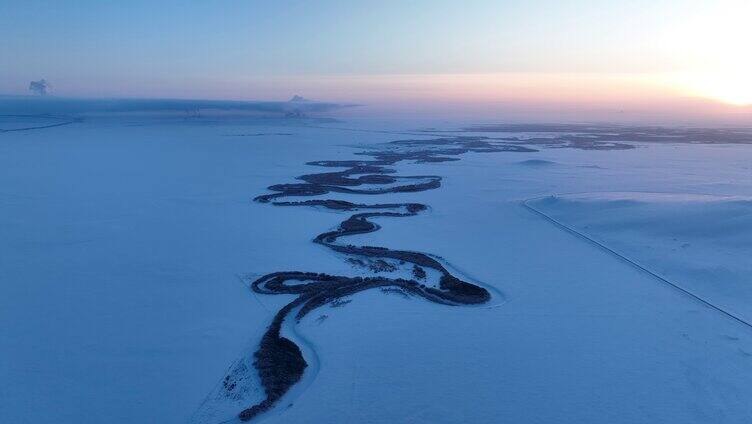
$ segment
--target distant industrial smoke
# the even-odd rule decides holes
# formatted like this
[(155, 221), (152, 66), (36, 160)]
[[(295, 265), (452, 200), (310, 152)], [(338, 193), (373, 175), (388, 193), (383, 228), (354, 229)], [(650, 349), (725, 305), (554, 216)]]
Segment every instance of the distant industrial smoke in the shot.
[(37, 81), (31, 81), (29, 85), (29, 90), (36, 94), (41, 95), (39, 96), (44, 96), (48, 94), (48, 88), (50, 88), (50, 84), (44, 79), (41, 79)]
[(306, 117), (306, 113), (297, 106), (305, 106), (311, 102), (310, 100), (303, 97), (299, 95), (295, 95), (287, 102), (295, 105), (291, 108), (287, 108), (285, 115), (288, 118), (302, 118)]

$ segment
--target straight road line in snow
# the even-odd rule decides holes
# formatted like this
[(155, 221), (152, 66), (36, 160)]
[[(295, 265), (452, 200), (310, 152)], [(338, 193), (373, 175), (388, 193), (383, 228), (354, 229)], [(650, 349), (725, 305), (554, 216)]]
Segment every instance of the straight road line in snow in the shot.
[(0, 133), (4, 133), (26, 131), (51, 128), (58, 127), (80, 122), (83, 120), (79, 119), (74, 119), (55, 116), (39, 115), (0, 115), (0, 117), (32, 118), (42, 118), (62, 120), (64, 122), (59, 122), (48, 124), (29, 127), (20, 128), (4, 129), (0, 128)]
[(528, 202), (534, 200), (541, 199), (542, 197), (533, 198), (524, 200), (521, 203), (524, 208), (545, 219), (559, 228), (573, 235), (590, 243), (623, 261), (639, 270), (672, 287), (687, 296), (747, 327), (752, 329), (752, 323), (727, 311), (705, 299), (653, 272), (632, 260), (626, 257), (598, 241), (566, 225), (532, 206)]

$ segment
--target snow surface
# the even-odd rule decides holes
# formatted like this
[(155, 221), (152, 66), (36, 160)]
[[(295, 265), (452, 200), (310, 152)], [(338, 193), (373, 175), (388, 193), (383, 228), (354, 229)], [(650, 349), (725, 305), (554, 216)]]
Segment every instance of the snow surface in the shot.
[(752, 322), (752, 256), (752, 198), (737, 196), (719, 196), (684, 193), (591, 193), (539, 199), (529, 203), (556, 220), (592, 238), (696, 295), (748, 322)]
[[(535, 204), (570, 225), (584, 230), (653, 269), (742, 314), (752, 305), (748, 259), (752, 148), (746, 145), (657, 144), (619, 151), (545, 149), (535, 153), (466, 154), (457, 162), (396, 165), (399, 175), (443, 175), (440, 190), (367, 196), (336, 194), (332, 198), (382, 203), (404, 201), (429, 204), (430, 210), (410, 218), (378, 219), (382, 230), (347, 241), (437, 254), (465, 276), (498, 289), (490, 305), (455, 308), (373, 291), (357, 294), (343, 307), (318, 309), (293, 330), (307, 341), (303, 354), (317, 362), (282, 407), (261, 418), (264, 423), (456, 423), (461, 422), (568, 423), (747, 423), (752, 415), (752, 330), (522, 207), (525, 200), (556, 195), (556, 200)], [(306, 125), (284, 120), (156, 121), (135, 119), (91, 120), (55, 128), (0, 134), (0, 323), (0, 422), (38, 423), (218, 422), (230, 418), (241, 403), (211, 400), (226, 372), (249, 356), (284, 296), (254, 296), (247, 288), (247, 279), (272, 271), (294, 270), (349, 274), (358, 273), (338, 255), (310, 242), (315, 235), (337, 225), (346, 214), (312, 208), (275, 207), (249, 201), (269, 185), (294, 181), (295, 176), (322, 170), (304, 162), (358, 158), (354, 147), (409, 137), (380, 131), (406, 132), (426, 126), (456, 128), (460, 123), (378, 122), (368, 121)], [(251, 374), (246, 405), (254, 404), (261, 389)], [(682, 196), (634, 196), (628, 193), (671, 193)], [(689, 242), (685, 257), (670, 250)], [(566, 197), (565, 193), (612, 193)]]

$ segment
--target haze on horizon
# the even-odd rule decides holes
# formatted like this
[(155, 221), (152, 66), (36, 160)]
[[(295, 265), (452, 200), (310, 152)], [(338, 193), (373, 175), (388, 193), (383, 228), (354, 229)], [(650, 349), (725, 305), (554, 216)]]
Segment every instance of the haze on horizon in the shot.
[(221, 1), (189, 4), (177, 1), (151, 2), (144, 1), (120, 2), (79, 1), (74, 3), (8, 0), (0, 4), (0, 56), (6, 59), (0, 69), (0, 94), (28, 94), (29, 81), (45, 78), (53, 84), (53, 95), (71, 97), (122, 97), (254, 100), (285, 100), (296, 94), (327, 101), (368, 104), (354, 114), (488, 117), (509, 117), (524, 120), (618, 120), (693, 121), (749, 123), (752, 119), (752, 57), (743, 53), (752, 34), (750, 2), (730, 0), (601, 1), (476, 1), (469, 4), (448, 1), (312, 2)]

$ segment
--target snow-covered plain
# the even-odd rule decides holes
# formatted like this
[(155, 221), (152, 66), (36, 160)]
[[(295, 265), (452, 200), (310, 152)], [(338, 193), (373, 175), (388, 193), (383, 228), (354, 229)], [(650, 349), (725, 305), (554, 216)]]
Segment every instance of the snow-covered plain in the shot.
[[(460, 422), (569, 423), (747, 423), (752, 413), (752, 330), (652, 277), (599, 247), (560, 228), (522, 206), (529, 199), (556, 195), (558, 200), (532, 203), (653, 269), (701, 291), (704, 296), (747, 314), (752, 300), (749, 265), (741, 262), (749, 251), (752, 145), (659, 143), (628, 150), (543, 149), (529, 153), (468, 153), (455, 162), (396, 165), (399, 175), (441, 175), (441, 189), (370, 197), (334, 193), (328, 197), (361, 202), (421, 202), (432, 208), (412, 218), (379, 218), (380, 232), (350, 237), (347, 242), (427, 252), (441, 256), (465, 277), (497, 289), (490, 304), (478, 307), (449, 307), (374, 291), (358, 294), (346, 306), (320, 309), (302, 321), (295, 331), (308, 342), (303, 354), (318, 357), (298, 390), (261, 420), (270, 423), (456, 423)], [(310, 239), (344, 220), (347, 214), (303, 207), (289, 208), (249, 202), (269, 185), (293, 181), (297, 175), (322, 171), (306, 161), (352, 159), (360, 147), (417, 136), (372, 131), (410, 131), (428, 123), (363, 121), (315, 124), (281, 120), (143, 120), (131, 118), (90, 120), (54, 128), (0, 134), (0, 355), (0, 422), (39, 423), (223, 422), (261, 397), (257, 381), (248, 382), (247, 400), (217, 401), (212, 395), (231, 366), (252, 352), (275, 311), (290, 298), (254, 295), (247, 289), (248, 278), (275, 271), (294, 270), (354, 275), (360, 271)], [(672, 254), (677, 242), (689, 243), (692, 257)], [(665, 193), (631, 200), (625, 206), (623, 193)], [(454, 129), (462, 123), (429, 123), (435, 127)], [(712, 284), (696, 271), (698, 257)], [(572, 197), (567, 193), (622, 193)], [(679, 206), (665, 192), (684, 196)], [(699, 204), (692, 195), (712, 195)]]
[(612, 193), (586, 193), (543, 198), (528, 202), (531, 206), (578, 232), (605, 245), (670, 282), (748, 322), (752, 323), (752, 255), (752, 198), (739, 196), (724, 196), (678, 193)]

